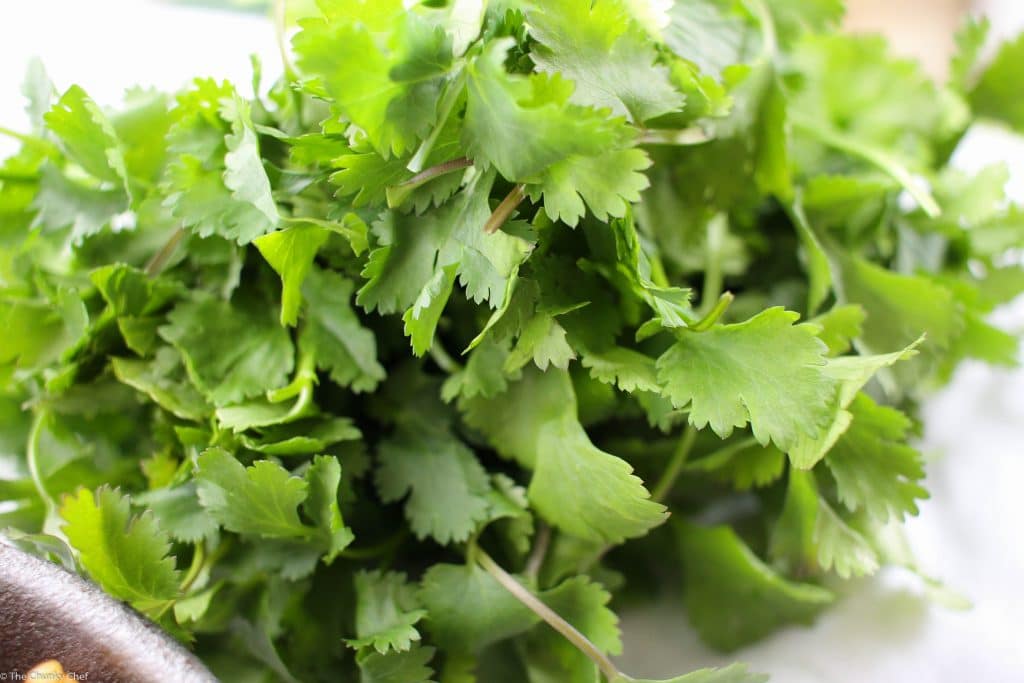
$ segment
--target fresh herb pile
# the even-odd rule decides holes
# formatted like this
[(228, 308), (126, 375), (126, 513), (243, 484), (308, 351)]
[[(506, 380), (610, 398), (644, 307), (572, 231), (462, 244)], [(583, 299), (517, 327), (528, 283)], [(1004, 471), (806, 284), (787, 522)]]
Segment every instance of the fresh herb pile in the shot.
[[(877, 39), (838, 34), (839, 0), (456, 0), (405, 7), (399, 0), (324, 0), (294, 31), (284, 78), (247, 99), (232, 84), (200, 79), (175, 96), (134, 88), (118, 110), (101, 109), (76, 85), (58, 95), (40, 66), (31, 69), (25, 91), (34, 128), (0, 168), (0, 521), (8, 539), (81, 571), (191, 645), (224, 680), (488, 683), (633, 681), (608, 658), (622, 650), (614, 606), (666, 594), (709, 644), (728, 651), (815, 616), (835, 600), (843, 581), (894, 564), (919, 572), (901, 542), (899, 523), (925, 498), (923, 457), (913, 446), (915, 400), (969, 357), (1012, 366), (1018, 339), (987, 324), (986, 313), (1024, 290), (1024, 272), (1006, 252), (1024, 245), (1024, 214), (1004, 199), (1001, 165), (970, 176), (948, 167), (949, 156), (978, 115), (1024, 128), (1024, 40), (1004, 46), (989, 67), (977, 63), (988, 26), (974, 21), (962, 31), (949, 82), (939, 86)], [(681, 676), (675, 683), (763, 681), (739, 665)]]

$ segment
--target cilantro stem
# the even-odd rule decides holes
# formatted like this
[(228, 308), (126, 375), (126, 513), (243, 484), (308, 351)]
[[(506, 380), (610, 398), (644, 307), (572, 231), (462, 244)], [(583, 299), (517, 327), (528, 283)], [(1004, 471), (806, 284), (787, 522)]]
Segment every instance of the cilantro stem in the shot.
[(731, 292), (725, 292), (719, 296), (718, 300), (708, 313), (692, 328), (694, 331), (701, 332), (710, 329), (720, 318), (732, 303), (735, 297)]
[(436, 178), (472, 166), (474, 161), (464, 157), (438, 164), (420, 172), (408, 180), (398, 185), (385, 188), (389, 208), (398, 208), (414, 190)]
[(13, 138), (23, 143), (24, 145), (36, 148), (48, 153), (56, 152), (56, 148), (54, 144), (40, 137), (28, 134), (24, 134), (5, 127), (0, 126), (0, 135)]
[(454, 374), (462, 369), (462, 365), (455, 360), (446, 350), (436, 337), (435, 338), (429, 350), (431, 357), (441, 370), (449, 374)]
[(432, 151), (441, 132), (444, 128), (463, 90), (464, 76), (464, 71), (460, 70), (451, 80), (439, 107), (437, 122), (430, 134), (421, 144), (408, 164), (407, 169), (415, 173), (422, 171)]
[(761, 29), (762, 38), (764, 42), (762, 49), (762, 56), (769, 60), (773, 60), (778, 54), (778, 41), (776, 28), (774, 19), (764, 0), (749, 0), (749, 5), (753, 12), (756, 16)]
[[(274, 19), (275, 37), (277, 45), (284, 68), (287, 74), (291, 75), (298, 73), (293, 62), (286, 42), (287, 28), (287, 0), (275, 0), (273, 9)], [(257, 97), (260, 94), (255, 93)]]
[(608, 681), (620, 680), (623, 676), (608, 656), (597, 647), (583, 634), (544, 603), (492, 559), (483, 549), (475, 547), (475, 560), (484, 569), (504, 588), (595, 663)]
[(673, 453), (667, 466), (652, 491), (651, 498), (657, 502), (662, 502), (668, 496), (681, 473), (694, 445), (698, 431), (689, 421)]
[(39, 460), (39, 443), (43, 428), (44, 421), (49, 414), (43, 409), (35, 414), (29, 434), (26, 450), (26, 459), (30, 477), (46, 509), (43, 532), (61, 536), (57, 527), (56, 514), (57, 507), (53, 498), (47, 489), (40, 473)]
[(722, 270), (721, 257), (728, 231), (728, 219), (725, 214), (719, 213), (708, 221), (706, 228), (705, 247), (705, 269), (703, 286), (701, 296), (701, 312), (706, 315), (716, 306), (715, 302), (721, 295), (724, 283), (724, 279)]
[(534, 545), (525, 567), (524, 573), (530, 580), (535, 581), (539, 574), (542, 567), (548, 551), (552, 537), (552, 531), (549, 525), (541, 523), (535, 538)]
[(697, 126), (681, 129), (652, 129), (644, 130), (637, 139), (639, 145), (661, 145), (690, 146), (704, 144), (713, 139), (705, 130)]
[(516, 208), (525, 198), (525, 186), (522, 184), (517, 184), (495, 209), (485, 224), (484, 229), (485, 233), (492, 234), (498, 231), (508, 220)]
[(150, 260), (145, 267), (145, 271), (147, 275), (152, 276), (159, 274), (167, 264), (174, 252), (185, 236), (185, 232), (183, 228), (177, 228), (168, 240)]
[(907, 167), (886, 151), (853, 138), (841, 132), (793, 116), (792, 121), (794, 128), (817, 139), (823, 144), (862, 159), (874, 165), (898, 182), (915, 200), (924, 212), (931, 218), (936, 218), (943, 212), (929, 190), (920, 179), (916, 178)]
[(180, 592), (184, 594), (188, 592), (199, 576), (205, 565), (206, 556), (205, 541), (200, 541), (195, 547), (194, 554), (188, 572), (181, 582), (179, 588)]

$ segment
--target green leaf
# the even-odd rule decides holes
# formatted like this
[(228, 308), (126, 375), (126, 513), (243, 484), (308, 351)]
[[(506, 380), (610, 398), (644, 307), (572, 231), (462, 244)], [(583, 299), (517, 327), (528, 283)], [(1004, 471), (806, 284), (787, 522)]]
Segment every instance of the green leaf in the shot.
[(378, 571), (359, 571), (354, 576), (356, 596), (356, 612), (355, 623), (357, 638), (346, 641), (349, 646), (358, 649), (371, 647), (382, 655), (390, 651), (405, 652), (413, 648), (413, 643), (420, 641), (421, 636), (415, 625), (428, 613), (420, 608), (414, 585), (408, 583), (404, 574), (393, 572), (385, 573)]
[(225, 138), (227, 152), (224, 159), (225, 168), (223, 176), (224, 183), (236, 201), (253, 207), (260, 214), (262, 231), (266, 232), (276, 226), (280, 218), (260, 153), (258, 139), (251, 116), (250, 105), (236, 94), (233, 98), (222, 100), (221, 115), (231, 125), (232, 133)]
[(304, 502), (309, 494), (309, 485), (303, 479), (293, 476), (280, 466), (268, 460), (257, 461), (251, 467), (246, 467), (224, 449), (212, 448), (205, 451), (198, 459), (198, 468), (195, 475), (199, 500), (203, 507), (226, 529), (240, 534), (268, 538), (308, 538), (313, 530), (302, 523), (298, 515), (298, 506)]
[(829, 407), (835, 391), (834, 383), (823, 373), (825, 345), (817, 338), (813, 325), (793, 325), (798, 316), (781, 308), (771, 308), (742, 323), (717, 326), (705, 332), (680, 332), (675, 344), (657, 360), (658, 377), (676, 408), (690, 407), (690, 423), (699, 429), (708, 426), (723, 439), (749, 423), (756, 438), (765, 446), (770, 440), (786, 451), (802, 437), (816, 438), (828, 424)]
[(416, 300), (403, 316), (406, 334), (410, 339), (414, 354), (421, 357), (432, 346), (436, 327), (454, 287), (456, 276), (457, 266), (453, 264), (436, 271), (433, 277), (427, 283)]
[(843, 256), (839, 258), (838, 289), (841, 302), (861, 305), (866, 314), (860, 342), (864, 350), (873, 353), (883, 353), (891, 349), (910, 346), (924, 334), (927, 340), (920, 347), (920, 358), (893, 370), (901, 384), (910, 384), (913, 379), (927, 372), (941, 356), (963, 327), (962, 315), (949, 290), (925, 277), (897, 274), (859, 258)]
[(111, 123), (92, 99), (78, 86), (71, 86), (60, 98), (54, 106), (44, 117), (47, 128), (57, 136), (65, 152), (89, 174), (98, 180), (116, 184), (128, 191), (128, 181), (124, 155)]
[(490, 484), (485, 471), (472, 451), (452, 436), (443, 432), (415, 433), (411, 431), (402, 431), (379, 444), (378, 455), (381, 464), (374, 477), (383, 502), (395, 502), (408, 496), (405, 506), (405, 514), (414, 533), (421, 539), (430, 536), (442, 544), (465, 541), (475, 529), (477, 524), (487, 518)]
[(147, 491), (135, 496), (133, 502), (137, 505), (144, 506), (153, 513), (160, 528), (177, 541), (188, 543), (199, 543), (205, 538), (215, 538), (219, 527), (218, 522), (200, 505), (196, 492), (196, 486), (193, 481), (177, 486)]
[(878, 405), (862, 393), (850, 405), (852, 423), (825, 458), (825, 463), (835, 479), (838, 498), (851, 511), (862, 509), (883, 523), (893, 517), (901, 520), (907, 514), (916, 515), (918, 511), (916, 500), (928, 497), (928, 492), (918, 483), (925, 477), (921, 454), (906, 443), (912, 423), (898, 410)]
[(664, 520), (664, 507), (648, 499), (649, 494), (628, 463), (595, 447), (578, 420), (575, 394), (568, 373), (553, 370), (543, 373), (529, 369), (507, 392), (490, 399), (477, 398), (464, 402), (465, 418), (470, 425), (483, 432), (498, 452), (534, 469), (528, 492), (530, 502), (541, 516), (564, 531), (580, 538), (614, 544), (628, 538), (642, 535)]
[(577, 104), (610, 109), (612, 113), (639, 122), (681, 109), (684, 98), (672, 87), (666, 67), (656, 64), (659, 55), (648, 37), (633, 21), (625, 5), (615, 0), (600, 0), (594, 4), (587, 0), (557, 0), (537, 5), (527, 12), (529, 31), (538, 43), (531, 52), (531, 57), (541, 71), (558, 73), (576, 83), (576, 89), (570, 101)]
[(302, 31), (293, 39), (297, 62), (304, 72), (316, 76), (337, 109), (350, 121), (360, 127), (379, 154), (385, 157), (410, 151), (436, 121), (436, 108), (444, 78), (452, 66), (452, 44), (447, 34), (431, 25), (418, 11), (408, 11), (399, 0), (385, 0), (381, 2), (338, 5), (321, 3), (325, 17), (301, 21)]
[(199, 421), (210, 414), (212, 409), (203, 396), (188, 380), (180, 355), (171, 347), (162, 347), (157, 351), (152, 360), (148, 361), (123, 358), (111, 358), (111, 367), (116, 378), (121, 382), (145, 394), (158, 405), (178, 417), (188, 420)]
[(378, 652), (366, 652), (356, 657), (360, 672), (360, 683), (429, 683), (433, 672), (428, 665), (434, 654), (434, 649), (429, 647), (417, 647), (405, 652), (382, 654)]
[(282, 325), (296, 325), (302, 300), (301, 294), (303, 283), (312, 265), (317, 253), (327, 240), (329, 235), (328, 231), (316, 225), (301, 225), (281, 231), (276, 231), (258, 238), (254, 242), (262, 255), (281, 278), (283, 286), (280, 321)]
[(376, 340), (372, 332), (364, 327), (351, 305), (353, 286), (351, 281), (337, 274), (315, 268), (308, 273), (303, 286), (303, 293), (307, 303), (305, 323), (299, 337), (299, 349), (314, 356), (317, 367), (328, 372), (332, 381), (341, 386), (346, 386), (357, 392), (371, 391), (385, 378), (385, 371), (378, 361)]
[(308, 486), (308, 496), (303, 504), (303, 508), (309, 518), (316, 524), (325, 540), (326, 550), (324, 561), (329, 564), (355, 539), (352, 531), (345, 526), (339, 506), (339, 488), (342, 476), (341, 466), (337, 458), (333, 456), (318, 455), (314, 457), (311, 465), (304, 476)]
[(831, 417), (829, 425), (817, 438), (803, 436), (796, 441), (788, 452), (789, 458), (794, 467), (802, 469), (810, 469), (821, 460), (838, 439), (849, 427), (852, 417), (848, 409), (860, 391), (873, 376), (887, 368), (916, 356), (922, 338), (904, 349), (893, 353), (871, 356), (846, 356), (830, 359), (824, 369), (825, 375), (833, 379), (839, 387), (831, 408)]
[(553, 164), (545, 171), (540, 182), (527, 187), (528, 194), (535, 202), (543, 198), (545, 211), (551, 219), (575, 227), (586, 213), (585, 207), (599, 220), (607, 222), (611, 218), (625, 217), (630, 204), (640, 201), (642, 192), (650, 185), (643, 172), (653, 163), (644, 150), (632, 148), (610, 151), (594, 156), (573, 156)]
[(122, 190), (99, 189), (86, 186), (69, 179), (52, 165), (45, 165), (41, 173), (40, 189), (32, 204), (38, 211), (33, 224), (50, 233), (70, 227), (69, 240), (72, 244), (79, 244), (87, 238), (99, 233), (113, 222), (116, 216), (128, 207)]
[(846, 523), (819, 493), (812, 473), (791, 469), (783, 511), (772, 532), (770, 544), (770, 552), (776, 564), (790, 574), (809, 575), (832, 570), (843, 579), (873, 574), (879, 567), (878, 555), (869, 542), (857, 531)]
[(1019, 131), (1024, 129), (1024, 106), (1018, 96), (1018, 85), (1017, 78), (1019, 66), (1024, 55), (1024, 34), (1001, 45), (995, 57), (983, 72), (968, 96), (972, 106), (978, 114), (1003, 122)]
[(471, 157), (479, 163), (493, 165), (504, 178), (515, 181), (530, 179), (551, 165), (575, 155), (593, 155), (604, 151), (624, 134), (622, 123), (592, 109), (569, 104), (573, 89), (572, 84), (558, 76), (537, 74), (527, 77), (508, 74), (503, 64), (511, 42), (496, 40), (487, 44), (482, 52), (468, 64), (468, 99), (462, 140)]
[(682, 522), (677, 529), (687, 579), (685, 600), (691, 622), (705, 641), (714, 647), (729, 651), (762, 638), (782, 625), (792, 623), (808, 624), (834, 597), (830, 591), (815, 585), (788, 581), (764, 564), (729, 527), (705, 528)]
[(293, 367), (292, 344), (286, 331), (279, 326), (265, 306), (261, 311), (256, 302), (233, 305), (210, 297), (178, 304), (168, 316), (168, 324), (159, 329), (159, 335), (180, 351), (191, 379), (208, 400), (218, 407), (263, 394), (284, 384)]
[(600, 353), (586, 352), (582, 359), (582, 365), (589, 369), (591, 377), (607, 384), (615, 385), (624, 392), (629, 393), (640, 391), (660, 393), (660, 387), (658, 383), (655, 359), (637, 351), (622, 347), (614, 347)]
[(423, 577), (418, 595), (427, 612), (426, 627), (437, 644), (449, 651), (475, 653), (488, 646), (524, 632), (539, 622), (539, 618), (481, 568), (474, 563), (461, 565), (435, 564)]
[(83, 488), (63, 501), (60, 513), (65, 522), (62, 529), (70, 544), (78, 553), (79, 560), (91, 577), (109, 593), (119, 599), (127, 601), (144, 612), (157, 613), (178, 596), (179, 577), (173, 557), (168, 556), (171, 550), (170, 539), (156, 524), (152, 514), (130, 516), (129, 499), (113, 488), (101, 487), (94, 492)]

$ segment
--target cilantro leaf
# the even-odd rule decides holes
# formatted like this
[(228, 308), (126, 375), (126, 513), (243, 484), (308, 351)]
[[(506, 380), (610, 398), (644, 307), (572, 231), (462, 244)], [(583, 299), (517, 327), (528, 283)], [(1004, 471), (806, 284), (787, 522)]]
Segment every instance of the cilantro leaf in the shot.
[(762, 562), (729, 527), (704, 528), (689, 524), (678, 524), (677, 531), (687, 575), (686, 605), (692, 623), (706, 641), (723, 650), (731, 650), (764, 637), (778, 626), (787, 623), (807, 623), (834, 598), (832, 592), (815, 585), (788, 581)]
[(129, 499), (118, 491), (107, 487), (102, 487), (94, 491), (82, 489), (64, 500), (60, 513), (65, 522), (63, 531), (72, 547), (77, 551), (80, 562), (94, 580), (115, 597), (127, 601), (142, 611), (156, 613), (178, 596), (178, 576), (173, 557), (169, 556), (171, 548), (169, 538), (157, 525), (151, 512), (132, 517), (129, 508)]
[(128, 180), (123, 151), (113, 126), (93, 100), (79, 86), (72, 86), (60, 98), (51, 110), (44, 117), (47, 128), (57, 136), (68, 156), (75, 160), (87, 173), (98, 180), (116, 184), (128, 191)]
[(1017, 67), (1024, 52), (1024, 36), (1019, 36), (1012, 40), (1003, 43), (992, 62), (985, 69), (969, 93), (969, 99), (972, 106), (980, 115), (1004, 122), (1018, 130), (1024, 129), (1024, 111), (1016, 94), (1015, 82)]
[(539, 618), (501, 586), (485, 571), (474, 563), (463, 565), (436, 564), (424, 575), (418, 595), (427, 610), (427, 629), (438, 644), (451, 651), (475, 653), (489, 645), (524, 632), (538, 622)]
[(209, 298), (178, 304), (168, 316), (168, 324), (159, 329), (160, 336), (180, 351), (190, 377), (200, 391), (216, 406), (222, 406), (261, 394), (284, 384), (293, 367), (292, 345), (286, 332), (263, 310), (258, 310), (255, 303), (242, 307)]
[(824, 459), (836, 482), (839, 500), (853, 512), (862, 508), (882, 522), (894, 517), (900, 519), (906, 514), (916, 515), (918, 510), (915, 500), (928, 497), (927, 491), (918, 483), (924, 476), (921, 454), (906, 443), (911, 422), (897, 410), (876, 404), (864, 394), (860, 394), (851, 404), (852, 424)]
[(324, 17), (303, 20), (301, 30), (293, 41), (300, 69), (319, 79), (324, 90), (345, 117), (363, 130), (374, 147), (385, 158), (393, 153), (400, 155), (410, 150), (436, 120), (436, 103), (443, 80), (452, 65), (452, 44), (446, 33), (435, 29), (418, 11), (407, 11), (399, 0), (387, 0), (377, 3), (348, 4), (343, 7), (323, 2)]
[(537, 5), (527, 12), (530, 33), (538, 42), (530, 56), (541, 71), (559, 73), (577, 84), (571, 101), (578, 104), (610, 109), (615, 115), (624, 115), (638, 123), (680, 109), (684, 99), (671, 85), (666, 67), (656, 64), (657, 52), (648, 38), (631, 19), (626, 7), (616, 0), (602, 0), (592, 3), (582, 0), (557, 0)]
[(417, 647), (404, 652), (383, 654), (376, 652), (365, 652), (357, 656), (357, 663), (361, 672), (360, 683), (429, 683), (433, 672), (428, 665), (434, 654), (434, 649), (429, 647)]
[(315, 357), (317, 367), (327, 371), (333, 381), (341, 386), (349, 386), (356, 392), (373, 390), (385, 377), (385, 371), (378, 361), (376, 340), (372, 333), (364, 327), (350, 304), (354, 287), (351, 281), (339, 275), (314, 268), (308, 273), (303, 285), (303, 293), (307, 302), (306, 321), (299, 338), (299, 348)]
[(817, 338), (812, 325), (792, 325), (798, 316), (781, 308), (771, 308), (743, 323), (719, 326), (704, 332), (681, 332), (673, 346), (657, 360), (658, 376), (673, 404), (679, 407), (690, 407), (690, 423), (699, 428), (710, 425), (713, 431), (723, 437), (730, 435), (734, 428), (750, 424), (756, 438), (762, 445), (772, 441), (785, 451), (802, 436), (816, 437), (827, 424), (829, 404), (835, 392), (834, 384), (822, 371), (825, 347)]
[(568, 103), (573, 91), (573, 84), (556, 75), (535, 75), (525, 77), (508, 74), (502, 65), (510, 44), (501, 39), (492, 42), (467, 66), (468, 82), (468, 98), (462, 141), (474, 160), (494, 166), (508, 180), (528, 180), (548, 167), (573, 155), (592, 155), (603, 151), (624, 133), (623, 124), (597, 111)]
[(465, 541), (479, 522), (487, 518), (490, 486), (486, 473), (473, 452), (453, 437), (444, 433), (415, 433), (403, 431), (384, 441), (377, 447), (381, 464), (374, 477), (379, 491), (384, 502), (393, 502), (409, 496), (405, 506), (406, 516), (414, 533), (421, 538), (431, 536), (441, 544)]
[(297, 322), (301, 300), (302, 285), (317, 253), (327, 240), (329, 233), (323, 228), (313, 225), (302, 225), (271, 233), (258, 238), (254, 242), (259, 251), (281, 278), (283, 286), (281, 309), (281, 324), (294, 326)]
[(197, 491), (200, 503), (226, 529), (240, 534), (268, 538), (308, 538), (312, 530), (300, 521), (297, 507), (304, 502), (309, 494), (307, 481), (291, 475), (279, 465), (267, 460), (256, 461), (251, 467), (246, 467), (224, 449), (213, 448), (207, 450), (199, 457), (196, 475)]
[(419, 608), (414, 586), (407, 582), (405, 575), (393, 572), (385, 573), (378, 571), (355, 573), (354, 580), (357, 599), (355, 625), (357, 638), (346, 641), (349, 646), (358, 649), (371, 647), (382, 655), (390, 651), (401, 652), (408, 651), (422, 638), (415, 625), (428, 613)]
[(528, 491), (530, 501), (540, 515), (566, 532), (584, 539), (618, 543), (627, 538), (642, 535), (664, 520), (663, 506), (649, 500), (649, 494), (628, 463), (595, 447), (578, 420), (575, 393), (568, 375), (563, 371), (550, 370), (544, 373), (525, 370), (520, 381), (510, 386), (509, 391), (489, 400), (478, 398), (464, 401), (466, 422), (484, 433), (499, 452), (535, 469)]

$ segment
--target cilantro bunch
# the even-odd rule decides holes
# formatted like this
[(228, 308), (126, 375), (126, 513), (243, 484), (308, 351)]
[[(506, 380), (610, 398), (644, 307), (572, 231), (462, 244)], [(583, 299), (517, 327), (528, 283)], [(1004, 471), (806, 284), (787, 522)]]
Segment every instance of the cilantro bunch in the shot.
[[(59, 94), (37, 64), (25, 83), (33, 129), (0, 168), (0, 522), (8, 539), (82, 572), (192, 646), (224, 680), (357, 681), (372, 683), (630, 682), (610, 658), (622, 650), (614, 606), (668, 594), (708, 644), (730, 651), (789, 624), (806, 624), (835, 600), (843, 581), (893, 564), (919, 571), (900, 541), (900, 522), (925, 498), (923, 457), (913, 446), (915, 401), (968, 357), (1012, 366), (1018, 339), (987, 324), (986, 313), (1024, 291), (1024, 272), (1007, 251), (1024, 246), (1022, 211), (1003, 197), (1006, 170), (996, 165), (972, 177), (948, 167), (949, 156), (978, 115), (1024, 129), (1020, 84), (1024, 41), (1006, 45), (989, 67), (977, 63), (988, 25), (968, 23), (948, 83), (938, 85), (876, 38), (841, 35), (839, 0), (454, 0), (406, 4), (398, 0), (318, 0), (285, 48), (286, 76), (247, 99), (230, 84), (201, 79), (174, 95), (133, 88), (117, 110), (102, 109), (77, 85)], [(681, 675), (674, 683), (748, 683), (765, 679), (738, 666)]]

